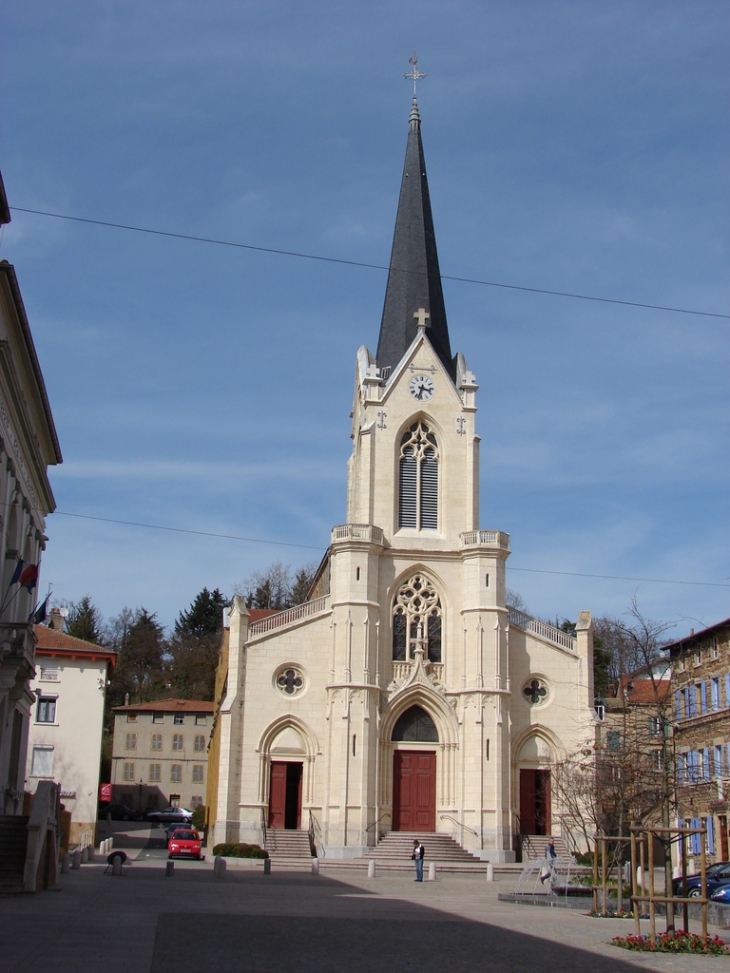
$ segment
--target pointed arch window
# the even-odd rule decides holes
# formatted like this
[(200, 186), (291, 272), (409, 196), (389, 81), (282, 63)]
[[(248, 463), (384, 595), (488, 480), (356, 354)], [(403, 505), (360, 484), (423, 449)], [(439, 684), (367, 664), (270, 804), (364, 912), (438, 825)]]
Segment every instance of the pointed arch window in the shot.
[(398, 719), (394, 727), (391, 739), (395, 742), (439, 742), (438, 732), (435, 723), (429, 714), (419, 706), (414, 705), (404, 712)]
[(401, 438), (399, 461), (399, 528), (411, 528), (421, 530), (438, 530), (438, 518), (439, 453), (435, 436), (423, 421), (419, 420), (411, 425)]
[(393, 609), (393, 661), (409, 661), (413, 659), (416, 646), (419, 642), (423, 644), (425, 660), (438, 664), (442, 657), (442, 620), (443, 614), (439, 595), (432, 583), (423, 574), (416, 574), (401, 586), (396, 596)]

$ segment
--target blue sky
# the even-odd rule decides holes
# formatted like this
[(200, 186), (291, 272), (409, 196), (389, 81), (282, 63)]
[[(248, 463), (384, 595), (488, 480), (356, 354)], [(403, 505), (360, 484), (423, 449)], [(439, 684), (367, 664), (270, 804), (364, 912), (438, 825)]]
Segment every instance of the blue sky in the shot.
[[(442, 274), (728, 314), (727, 125), (729, 6), (718, 2), (388, 2), (129, 2), (9, 0), (3, 16), (1, 166), (11, 206), (375, 264), (388, 264), (412, 91), (402, 76), (415, 49), (427, 77), (418, 92)], [(246, 575), (278, 559), (296, 566), (322, 556), (332, 525), (343, 522), (355, 356), (360, 343), (375, 349), (385, 288), (385, 272), (56, 220), (14, 211), (0, 251), (16, 268), (47, 384), (65, 461), (50, 473), (60, 513), (49, 517), (42, 580), (60, 600), (90, 595), (106, 617), (142, 604), (168, 626), (204, 585), (230, 592)], [(675, 636), (730, 615), (728, 320), (568, 299), (446, 280), (444, 284), (452, 347), (463, 352), (480, 385), (478, 427), (482, 440), (481, 526), (512, 535), (509, 584), (542, 617), (624, 613), (634, 593), (647, 616), (677, 623)], [(69, 513), (273, 541), (259, 544), (70, 518)], [(603, 575), (716, 583), (725, 587), (612, 580), (573, 575)]]

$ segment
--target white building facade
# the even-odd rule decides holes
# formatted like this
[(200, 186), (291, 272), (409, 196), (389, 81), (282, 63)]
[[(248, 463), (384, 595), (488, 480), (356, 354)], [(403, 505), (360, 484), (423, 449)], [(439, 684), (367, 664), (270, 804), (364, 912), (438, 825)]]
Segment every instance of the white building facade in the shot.
[(62, 803), (71, 816), (69, 843), (72, 847), (82, 840), (85, 845), (94, 837), (97, 815), (105, 695), (107, 683), (116, 658), (115, 651), (68, 635), (61, 630), (62, 620), (59, 612), (51, 612), (51, 624), (59, 627), (36, 626), (36, 672), (30, 686), (34, 699), (30, 728), (25, 789), (34, 795), (40, 780), (58, 781)]
[(440, 280), (417, 106), (414, 98), (386, 297), (376, 356), (363, 346), (357, 354), (352, 428), (353, 450), (348, 466), (347, 523), (333, 528), (330, 547), (309, 602), (249, 625), (246, 605), (237, 597), (231, 610), (227, 689), (216, 717), (221, 754), (214, 840), (262, 841), (267, 828), (307, 828), (330, 857), (358, 857), (388, 831), (447, 833), (480, 857), (496, 861), (513, 860), (517, 834), (560, 833), (560, 811), (551, 794), (551, 766), (566, 754), (592, 745), (594, 723), (591, 613), (581, 612), (574, 637), (507, 607), (504, 593), (510, 536), (501, 530), (479, 528), (479, 438), (476, 427), (478, 385), (461, 354), (452, 357)]

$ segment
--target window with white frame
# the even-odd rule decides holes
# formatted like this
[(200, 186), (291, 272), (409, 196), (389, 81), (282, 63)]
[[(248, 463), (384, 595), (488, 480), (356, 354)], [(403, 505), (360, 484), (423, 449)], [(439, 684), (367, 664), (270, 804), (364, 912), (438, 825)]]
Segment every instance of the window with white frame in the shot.
[(157, 763), (151, 763), (149, 766), (149, 782), (161, 782), (161, 764)]
[(714, 764), (715, 776), (722, 779), (725, 775), (724, 752), (722, 744), (714, 746)]
[(394, 602), (392, 618), (393, 624), (392, 655), (394, 661), (407, 661), (414, 658), (414, 652), (418, 645), (423, 645), (425, 660), (435, 663), (442, 662), (442, 622), (443, 614), (439, 595), (434, 586), (424, 574), (416, 574), (400, 587)]
[(199, 795), (193, 795), (191, 799), (191, 808), (194, 809), (199, 806), (203, 804), (203, 797)]
[(653, 753), (652, 764), (653, 762), (653, 769), (658, 772), (663, 771), (663, 755), (662, 750), (654, 750)]
[(192, 783), (202, 783), (204, 779), (204, 765), (193, 765), (192, 778)]
[(721, 708), (720, 689), (720, 677), (713, 677), (711, 680), (711, 705), (713, 712)]
[(421, 530), (438, 530), (438, 501), (439, 455), (437, 443), (434, 435), (425, 423), (420, 420), (411, 425), (401, 439), (399, 458), (399, 528), (409, 528)]
[(37, 777), (53, 777), (53, 754), (54, 748), (51, 746), (34, 746), (32, 752), (31, 771), (31, 775)]
[(205, 735), (196, 735), (194, 739), (194, 749), (197, 753), (205, 750)]
[(162, 751), (163, 747), (163, 735), (160, 733), (152, 733), (151, 736), (151, 751)]
[(135, 779), (135, 764), (131, 762), (125, 762), (123, 765), (123, 781), (131, 781)]
[(52, 724), (56, 722), (56, 713), (57, 697), (50, 697), (42, 696), (38, 698), (36, 710), (36, 722)]
[(174, 751), (182, 751), (184, 748), (184, 736), (181, 734), (173, 734), (172, 749)]
[(127, 733), (125, 739), (125, 750), (137, 750), (137, 733)]
[(182, 765), (178, 764), (172, 764), (170, 772), (170, 781), (174, 783), (182, 781)]

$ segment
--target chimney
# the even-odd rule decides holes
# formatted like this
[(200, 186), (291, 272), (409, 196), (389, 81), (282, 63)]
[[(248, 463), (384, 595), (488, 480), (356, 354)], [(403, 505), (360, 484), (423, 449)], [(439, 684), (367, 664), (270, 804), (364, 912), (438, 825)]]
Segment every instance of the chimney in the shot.
[(127, 691), (127, 693), (125, 693), (124, 701), (124, 705), (128, 707), (130, 700), (130, 695)]
[(63, 632), (64, 624), (64, 619), (59, 608), (55, 607), (49, 611), (47, 626), (52, 629)]

